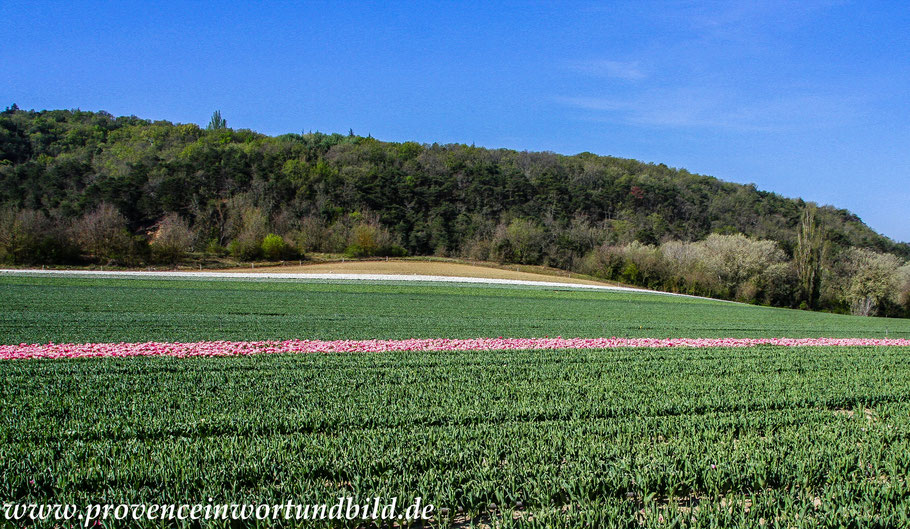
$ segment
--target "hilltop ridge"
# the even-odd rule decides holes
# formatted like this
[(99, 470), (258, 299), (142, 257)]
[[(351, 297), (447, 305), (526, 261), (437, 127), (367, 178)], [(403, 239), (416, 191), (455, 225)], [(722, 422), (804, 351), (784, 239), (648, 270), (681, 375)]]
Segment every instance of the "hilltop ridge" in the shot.
[[(897, 242), (872, 230), (850, 211), (811, 203), (657, 163), (584, 153), (572, 155), (483, 148), (474, 146), (384, 142), (368, 136), (315, 133), (269, 136), (249, 130), (232, 130), (220, 115), (207, 127), (76, 110), (25, 111), (13, 106), (0, 113), (0, 198), (8, 223), (55, 224), (73, 245), (24, 251), (9, 242), (1, 259), (30, 263), (79, 259), (144, 261), (150, 258), (147, 242), (164, 242), (162, 226), (181, 235), (181, 251), (168, 257), (178, 259), (186, 250), (232, 253), (237, 259), (280, 258), (307, 252), (348, 252), (353, 256), (390, 255), (432, 255), (558, 267), (651, 287), (794, 306), (800, 298), (792, 293), (762, 294), (761, 282), (740, 293), (744, 278), (728, 284), (705, 285), (705, 281), (642, 274), (643, 265), (623, 253), (619, 264), (603, 265), (612, 258), (609, 248), (650, 247), (675, 241), (684, 244), (738, 234), (775, 243), (757, 250), (775, 255), (774, 263), (793, 258), (803, 215), (810, 208), (824, 236), (826, 269), (842, 283), (852, 272), (837, 269), (843, 262), (858, 260), (853, 248), (895, 255), (894, 269), (910, 256), (910, 244)], [(123, 223), (131, 238), (114, 233), (102, 241), (88, 234), (102, 222)], [(828, 297), (845, 299), (846, 285), (841, 283)], [(829, 307), (847, 307), (840, 300)]]

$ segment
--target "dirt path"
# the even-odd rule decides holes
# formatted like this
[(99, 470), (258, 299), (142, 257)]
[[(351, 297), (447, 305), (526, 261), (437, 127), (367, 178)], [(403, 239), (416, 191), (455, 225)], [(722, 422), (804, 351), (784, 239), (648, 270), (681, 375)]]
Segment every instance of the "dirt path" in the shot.
[(357, 261), (342, 261), (297, 265), (276, 266), (255, 268), (238, 268), (215, 270), (216, 272), (265, 273), (324, 274), (374, 274), (411, 276), (416, 275), (518, 280), (613, 286), (609, 283), (560, 275), (552, 275), (487, 266), (441, 261), (393, 260), (386, 261), (372, 260), (359, 260)]

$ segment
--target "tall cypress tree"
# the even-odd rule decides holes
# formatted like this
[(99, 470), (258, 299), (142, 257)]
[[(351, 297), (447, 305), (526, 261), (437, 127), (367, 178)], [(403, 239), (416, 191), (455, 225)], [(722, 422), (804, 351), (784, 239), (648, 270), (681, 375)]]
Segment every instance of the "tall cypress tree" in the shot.
[(221, 117), (220, 109), (213, 112), (210, 122), (207, 127), (207, 130), (221, 130), (227, 128), (227, 124), (225, 119)]

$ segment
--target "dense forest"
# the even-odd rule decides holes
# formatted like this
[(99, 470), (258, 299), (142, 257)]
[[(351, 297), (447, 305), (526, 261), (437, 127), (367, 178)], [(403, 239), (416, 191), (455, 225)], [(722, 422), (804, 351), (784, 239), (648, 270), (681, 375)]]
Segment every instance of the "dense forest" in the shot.
[(346, 253), (351, 256), (434, 255), (552, 266), (650, 287), (767, 304), (899, 316), (910, 316), (910, 246), (877, 234), (847, 210), (817, 205), (659, 164), (585, 153), (570, 156), (449, 144), (390, 143), (353, 134), (288, 134), (272, 137), (247, 130), (232, 130), (217, 111), (207, 127), (75, 110), (23, 111), (14, 105), (0, 113), (0, 260), (11, 264), (94, 263), (134, 266), (152, 262), (178, 263), (192, 255), (231, 255), (238, 260), (303, 258), (309, 252)]

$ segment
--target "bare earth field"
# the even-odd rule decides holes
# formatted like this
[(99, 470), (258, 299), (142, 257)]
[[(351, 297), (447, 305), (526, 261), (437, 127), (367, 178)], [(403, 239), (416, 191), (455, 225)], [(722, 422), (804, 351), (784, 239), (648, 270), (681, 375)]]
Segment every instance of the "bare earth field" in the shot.
[(557, 281), (564, 283), (596, 285), (611, 285), (611, 283), (572, 277), (560, 274), (547, 274), (486, 266), (442, 261), (394, 260), (382, 261), (372, 260), (333, 262), (248, 268), (237, 267), (211, 271), (217, 272), (282, 273), (321, 274), (331, 273), (346, 274), (426, 275), (431, 276), (462, 277), (550, 282)]

